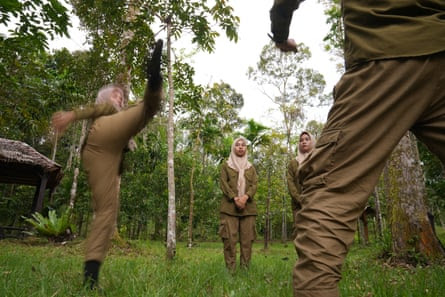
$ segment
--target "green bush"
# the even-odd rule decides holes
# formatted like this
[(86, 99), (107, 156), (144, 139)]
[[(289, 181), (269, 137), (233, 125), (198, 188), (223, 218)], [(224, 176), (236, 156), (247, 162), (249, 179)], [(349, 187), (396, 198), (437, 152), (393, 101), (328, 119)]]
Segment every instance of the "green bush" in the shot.
[(45, 217), (41, 214), (37, 212), (33, 214), (31, 218), (23, 217), (26, 222), (30, 224), (34, 228), (36, 235), (40, 236), (45, 237), (49, 240), (55, 242), (59, 242), (73, 239), (74, 225), (70, 223), (71, 214), (71, 210), (69, 208), (64, 211), (60, 217), (57, 217), (56, 210), (50, 210), (48, 213), (48, 217)]

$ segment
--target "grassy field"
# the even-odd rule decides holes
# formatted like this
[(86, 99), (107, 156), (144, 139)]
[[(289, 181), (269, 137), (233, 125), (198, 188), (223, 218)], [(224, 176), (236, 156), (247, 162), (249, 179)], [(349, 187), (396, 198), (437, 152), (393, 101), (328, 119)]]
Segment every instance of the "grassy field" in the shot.
[[(188, 249), (184, 243), (177, 243), (177, 255), (174, 261), (169, 262), (165, 258), (165, 248), (161, 242), (141, 241), (132, 242), (126, 246), (113, 246), (100, 274), (100, 290), (90, 292), (82, 288), (83, 241), (74, 241), (62, 246), (48, 243), (43, 240), (30, 238), (23, 240), (0, 240), (0, 296), (114, 296), (119, 297), (132, 296), (136, 297), (145, 296), (216, 296), (220, 297), (231, 296), (292, 296), (292, 282), (291, 273), (296, 256), (293, 244), (272, 243), (268, 251), (262, 250), (263, 244), (259, 242), (254, 245), (254, 251), (251, 267), (247, 270), (239, 270), (233, 275), (229, 274), (224, 267), (221, 243), (198, 243), (193, 249)], [(354, 246), (348, 257), (344, 268), (343, 279), (340, 284), (342, 297), (429, 297), (445, 297), (445, 266), (438, 265), (423, 267), (392, 267), (377, 259), (377, 249), (372, 246), (365, 247)]]

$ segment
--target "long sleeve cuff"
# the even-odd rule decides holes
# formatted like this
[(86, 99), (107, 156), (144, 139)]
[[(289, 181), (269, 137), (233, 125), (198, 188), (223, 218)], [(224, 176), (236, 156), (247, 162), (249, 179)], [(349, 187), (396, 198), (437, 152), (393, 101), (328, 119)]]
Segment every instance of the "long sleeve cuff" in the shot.
[(282, 43), (288, 39), (289, 33), (289, 26), (290, 26), (294, 10), (298, 8), (300, 3), (304, 0), (275, 0), (274, 4), (270, 11), (271, 31), (273, 34), (272, 40), (277, 43)]

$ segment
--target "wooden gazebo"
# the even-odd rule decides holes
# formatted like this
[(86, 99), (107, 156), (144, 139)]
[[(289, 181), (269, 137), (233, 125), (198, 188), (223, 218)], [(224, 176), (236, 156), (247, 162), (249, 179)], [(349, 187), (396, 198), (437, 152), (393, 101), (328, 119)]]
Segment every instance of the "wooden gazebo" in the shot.
[(31, 213), (42, 211), (45, 192), (48, 188), (51, 194), (59, 183), (63, 175), (61, 166), (40, 153), (26, 143), (18, 141), (0, 138), (0, 183), (19, 184), (24, 185), (35, 186), (36, 189), (31, 208)]

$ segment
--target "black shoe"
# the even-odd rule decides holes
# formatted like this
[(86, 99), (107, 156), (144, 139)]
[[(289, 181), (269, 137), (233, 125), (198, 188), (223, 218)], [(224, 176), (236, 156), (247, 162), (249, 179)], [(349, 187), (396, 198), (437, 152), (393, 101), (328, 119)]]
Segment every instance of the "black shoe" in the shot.
[(101, 264), (99, 261), (91, 260), (85, 262), (84, 275), (84, 287), (87, 287), (92, 290), (96, 288), (97, 288), (98, 283), (98, 279), (99, 269)]
[(146, 73), (148, 81), (148, 86), (151, 91), (156, 91), (162, 88), (162, 81), (163, 79), (161, 73), (161, 61), (163, 44), (163, 40), (159, 39), (156, 43), (154, 48), (152, 54), (151, 58), (147, 65), (146, 69)]
[(148, 61), (146, 69), (147, 81), (144, 97), (144, 118), (141, 124), (142, 127), (146, 125), (155, 115), (160, 109), (163, 98), (162, 85), (163, 87), (163, 78), (161, 72), (161, 62), (163, 42), (160, 38), (156, 43), (152, 53), (151, 59)]

